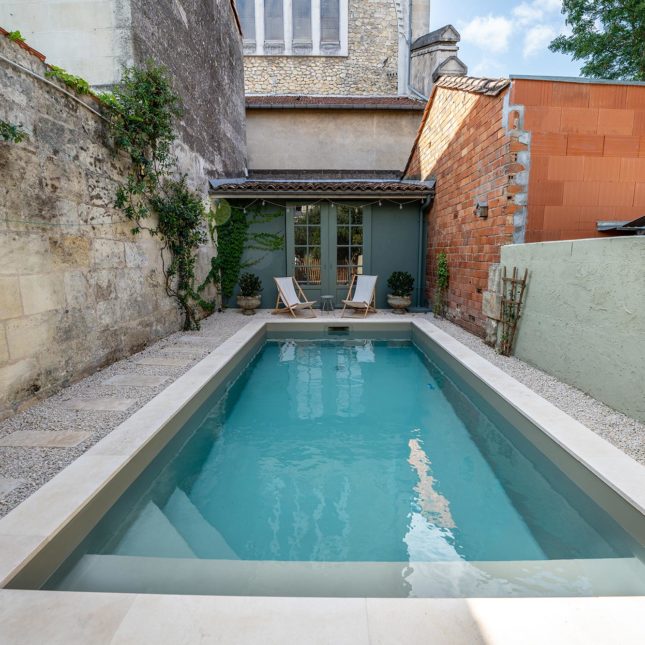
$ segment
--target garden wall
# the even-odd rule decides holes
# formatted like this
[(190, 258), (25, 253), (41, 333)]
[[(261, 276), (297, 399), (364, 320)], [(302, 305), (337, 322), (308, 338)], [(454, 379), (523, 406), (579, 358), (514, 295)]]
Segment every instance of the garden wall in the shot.
[(515, 351), (517, 357), (578, 388), (629, 416), (645, 422), (645, 237), (615, 237), (610, 238), (511, 245), (502, 247), (501, 262), (508, 267), (529, 268), (529, 281), (524, 310), (518, 329)]
[[(0, 60), (1, 119), (22, 124), (30, 139), (18, 144), (0, 142), (0, 418), (49, 393), (180, 328), (182, 321), (174, 300), (166, 296), (159, 241), (144, 234), (132, 236), (130, 223), (113, 207), (116, 189), (128, 171), (129, 159), (107, 148), (106, 123), (100, 117), (56, 88), (5, 62)], [(187, 137), (181, 143), (190, 166), (181, 168), (191, 176), (193, 186), (206, 192), (207, 178), (200, 171), (240, 174), (244, 164), (243, 95), (232, 96), (227, 118), (212, 121), (209, 136), (215, 139), (221, 134), (227, 145), (217, 151), (215, 145), (198, 145)], [(47, 69), (40, 60), (5, 37), (0, 37), (0, 54), (42, 78)], [(233, 22), (231, 35), (212, 47), (227, 47), (223, 62), (235, 57), (231, 43), (238, 41), (237, 69), (241, 70), (241, 40)], [(198, 274), (203, 275), (214, 250), (205, 248), (200, 252)], [(212, 68), (211, 86), (225, 76), (221, 69)], [(94, 111), (100, 107), (96, 100), (87, 96), (80, 99)], [(219, 156), (232, 148), (235, 141), (232, 157), (224, 161)], [(241, 81), (221, 91), (241, 91)], [(195, 71), (195, 84), (205, 83), (204, 75)], [(64, 85), (51, 81), (60, 88), (69, 91)]]

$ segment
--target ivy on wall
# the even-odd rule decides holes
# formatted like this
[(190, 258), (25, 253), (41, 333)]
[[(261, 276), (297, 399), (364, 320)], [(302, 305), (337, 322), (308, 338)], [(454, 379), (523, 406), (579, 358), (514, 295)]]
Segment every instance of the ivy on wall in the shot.
[(0, 140), (13, 143), (19, 143), (29, 138), (27, 132), (23, 129), (21, 124), (13, 124), (0, 119)]
[[(211, 259), (211, 269), (205, 280), (199, 288), (201, 292), (210, 282), (218, 285), (222, 298), (223, 307), (231, 297), (242, 271), (260, 262), (266, 253), (284, 249), (284, 235), (265, 232), (253, 232), (251, 227), (255, 224), (265, 223), (284, 215), (282, 211), (266, 212), (259, 205), (249, 208), (232, 206), (225, 200), (219, 200), (216, 207), (209, 212), (209, 234), (217, 249), (217, 255)], [(263, 254), (254, 260), (242, 261), (246, 251), (259, 251)]]
[(437, 255), (436, 264), (436, 276), (435, 289), (433, 303), (433, 315), (444, 317), (446, 308), (446, 300), (449, 284), (449, 270), (446, 252), (441, 252)]
[(45, 73), (45, 77), (50, 78), (54, 78), (59, 80), (79, 94), (83, 95), (92, 94), (91, 88), (88, 81), (80, 77), (68, 73), (62, 68), (51, 65)]
[[(194, 285), (197, 248), (207, 240), (203, 227), (207, 215), (201, 197), (188, 188), (184, 175), (177, 180), (177, 161), (171, 150), (175, 141), (174, 120), (181, 115), (181, 100), (173, 90), (166, 69), (149, 62), (143, 68), (133, 67), (124, 69), (120, 83), (115, 86), (111, 94), (104, 94), (100, 97), (110, 109), (110, 131), (116, 147), (127, 152), (132, 160), (132, 166), (124, 184), (118, 188), (115, 203), (133, 223), (132, 232), (137, 234), (144, 230), (161, 239), (166, 292), (177, 301), (184, 315), (184, 330), (199, 329), (198, 310), (212, 311), (214, 306), (202, 298)], [(166, 250), (170, 252), (171, 259), (168, 264), (163, 256)], [(156, 215), (156, 224), (149, 219)]]

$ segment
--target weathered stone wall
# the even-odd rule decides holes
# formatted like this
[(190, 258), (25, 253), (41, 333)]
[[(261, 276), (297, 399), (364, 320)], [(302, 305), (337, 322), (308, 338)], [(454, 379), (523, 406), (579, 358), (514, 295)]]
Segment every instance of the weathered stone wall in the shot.
[(184, 115), (179, 127), (182, 145), (179, 152), (184, 172), (203, 184), (195, 187), (206, 190), (205, 177), (242, 176), (246, 165), (244, 86), (244, 70), (241, 52), (241, 39), (229, 0), (131, 0), (134, 61), (140, 65), (151, 59), (167, 68), (172, 76), (175, 89), (183, 99)]
[[(159, 243), (145, 235), (132, 237), (130, 224), (113, 207), (115, 191), (128, 168), (128, 160), (105, 147), (105, 122), (60, 92), (3, 62), (0, 66), (0, 82), (4, 99), (0, 107), (0, 118), (21, 123), (31, 138), (20, 144), (0, 143), (0, 416), (5, 415), (33, 397), (43, 395), (180, 327), (180, 315), (172, 300), (164, 292)], [(41, 75), (45, 72), (44, 64), (5, 38), (0, 38), (0, 53)], [(93, 109), (98, 107), (96, 100), (84, 99)]]
[(632, 417), (645, 422), (645, 400), (643, 388), (645, 381), (645, 257), (645, 237), (617, 237), (601, 239), (592, 239), (513, 245), (503, 247), (500, 260), (510, 272), (514, 266), (529, 270), (529, 278), (522, 315), (518, 326), (515, 347), (515, 355)]
[(391, 0), (350, 0), (348, 24), (348, 57), (314, 56), (258, 56), (246, 55), (244, 59), (246, 92), (250, 94), (300, 94), (339, 95), (396, 95), (398, 86), (397, 76), (398, 60), (398, 33), (395, 3)]
[[(0, 418), (90, 372), (180, 328), (182, 320), (174, 301), (165, 292), (159, 241), (143, 233), (135, 237), (130, 233), (131, 225), (113, 206), (116, 188), (127, 172), (129, 159), (106, 147), (106, 123), (98, 116), (52, 86), (0, 60), (0, 119), (22, 124), (30, 139), (20, 144), (0, 143)], [(205, 171), (238, 174), (244, 165), (243, 100), (241, 81), (233, 72), (241, 69), (241, 39), (233, 30), (226, 36), (224, 26), (217, 42), (225, 49), (215, 77), (208, 79), (208, 69), (202, 66), (192, 69), (193, 86), (183, 73), (189, 70), (164, 58), (178, 82), (178, 89), (189, 94), (188, 109), (204, 110), (204, 96), (196, 86), (207, 85), (216, 94), (226, 95), (230, 104), (221, 106), (222, 123), (213, 114), (188, 116), (182, 129), (184, 157), (182, 170), (190, 172), (194, 185), (207, 192)], [(0, 54), (43, 77), (47, 68), (42, 62), (6, 38), (0, 36)], [(214, 250), (205, 248), (199, 253), (202, 272)], [(98, 102), (85, 96), (81, 100), (96, 111)], [(197, 132), (210, 127), (209, 138), (200, 140)], [(167, 42), (168, 34), (148, 34), (151, 40), (162, 36)], [(221, 146), (216, 140), (220, 132), (225, 132)], [(222, 68), (233, 63), (231, 76)], [(230, 13), (230, 7), (223, 2), (220, 8)], [(191, 35), (187, 31), (183, 43), (189, 43)], [(192, 38), (199, 38), (197, 26)]]

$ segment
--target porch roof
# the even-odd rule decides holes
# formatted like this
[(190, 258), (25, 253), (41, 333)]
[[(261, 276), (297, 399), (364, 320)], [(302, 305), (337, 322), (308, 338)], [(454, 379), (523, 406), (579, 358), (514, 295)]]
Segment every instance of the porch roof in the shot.
[(425, 181), (402, 179), (364, 178), (339, 179), (335, 178), (293, 179), (270, 178), (265, 179), (249, 178), (226, 178), (210, 180), (211, 192), (214, 196), (233, 198), (256, 198), (281, 196), (313, 198), (322, 197), (332, 197), (350, 199), (375, 198), (404, 199), (423, 199), (434, 196), (435, 182), (433, 178)]

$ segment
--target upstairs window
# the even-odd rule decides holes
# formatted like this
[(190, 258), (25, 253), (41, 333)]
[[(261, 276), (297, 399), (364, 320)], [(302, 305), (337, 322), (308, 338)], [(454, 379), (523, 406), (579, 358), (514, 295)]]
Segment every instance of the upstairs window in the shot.
[(294, 43), (301, 43), (299, 44), (311, 43), (312, 37), (312, 18), (311, 14), (312, 6), (311, 0), (292, 0), (293, 26), (292, 30)]
[(237, 6), (242, 28), (244, 42), (254, 42), (256, 37), (255, 33), (255, 0), (237, 0)]
[(321, 10), (321, 44), (340, 44), (340, 0), (321, 0), (320, 4)]
[(305, 55), (348, 56), (347, 34), (348, 0), (236, 0), (242, 26), (245, 55)]
[(283, 0), (264, 0), (265, 35), (265, 41), (274, 42), (280, 42), (284, 40), (284, 28), (283, 5)]

